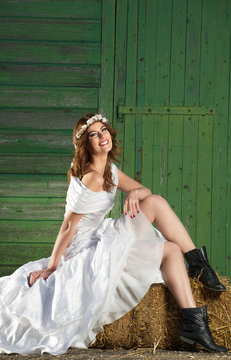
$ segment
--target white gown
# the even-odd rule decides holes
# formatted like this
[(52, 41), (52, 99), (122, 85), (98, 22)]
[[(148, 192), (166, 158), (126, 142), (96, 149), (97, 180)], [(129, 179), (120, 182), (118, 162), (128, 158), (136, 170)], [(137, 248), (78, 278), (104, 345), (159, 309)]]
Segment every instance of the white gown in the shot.
[[(0, 353), (40, 353), (47, 352), (55, 355), (65, 353), (69, 347), (86, 348), (94, 341), (98, 331), (102, 330), (103, 325), (114, 321), (136, 306), (152, 284), (163, 282), (160, 266), (162, 258), (164, 239), (160, 232), (151, 225), (142, 212), (132, 219), (127, 215), (123, 215), (118, 219), (104, 219), (105, 215), (112, 209), (116, 188), (110, 193), (104, 191), (94, 192), (84, 186), (78, 178), (72, 177), (67, 194), (65, 216), (69, 210), (84, 215), (77, 225), (75, 233), (68, 247), (65, 251), (56, 270), (47, 280), (39, 279), (32, 287), (28, 287), (28, 276), (32, 271), (46, 268), (50, 258), (45, 258), (25, 264), (11, 275), (0, 278)], [(112, 164), (113, 183), (118, 184), (117, 170), (116, 165)]]

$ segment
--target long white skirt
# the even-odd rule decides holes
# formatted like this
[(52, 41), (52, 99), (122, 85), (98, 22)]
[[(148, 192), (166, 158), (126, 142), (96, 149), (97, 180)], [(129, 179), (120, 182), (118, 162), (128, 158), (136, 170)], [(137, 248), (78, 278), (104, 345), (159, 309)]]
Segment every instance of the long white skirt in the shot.
[(148, 290), (152, 283), (162, 283), (163, 279), (160, 268), (163, 251), (164, 239), (160, 232), (153, 227), (142, 212), (132, 219), (127, 215), (115, 220), (111, 219), (104, 219), (102, 231), (98, 233), (100, 239), (93, 246), (83, 249), (73, 256), (67, 259), (62, 258), (57, 269), (47, 280), (39, 279), (32, 287), (28, 287), (28, 276), (32, 271), (46, 268), (49, 258), (27, 263), (9, 276), (1, 277), (0, 282), (0, 353), (40, 353), (47, 352), (55, 355), (65, 353), (69, 347), (86, 348), (94, 341), (98, 331), (102, 330), (104, 324), (108, 324), (119, 318), (137, 305)]

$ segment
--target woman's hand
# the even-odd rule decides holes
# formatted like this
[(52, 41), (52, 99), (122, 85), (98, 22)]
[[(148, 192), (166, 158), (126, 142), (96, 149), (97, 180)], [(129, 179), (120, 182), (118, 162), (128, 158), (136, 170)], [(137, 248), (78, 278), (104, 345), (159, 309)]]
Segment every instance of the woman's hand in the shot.
[(37, 280), (41, 278), (45, 280), (56, 270), (52, 269), (46, 269), (44, 270), (40, 270), (31, 272), (29, 276), (29, 285), (30, 287), (33, 286), (33, 285)]
[(135, 217), (136, 212), (136, 210), (138, 214), (140, 210), (139, 203), (139, 190), (138, 189), (134, 190), (129, 191), (126, 197), (124, 204), (124, 214), (126, 215), (129, 210), (129, 212), (131, 218)]

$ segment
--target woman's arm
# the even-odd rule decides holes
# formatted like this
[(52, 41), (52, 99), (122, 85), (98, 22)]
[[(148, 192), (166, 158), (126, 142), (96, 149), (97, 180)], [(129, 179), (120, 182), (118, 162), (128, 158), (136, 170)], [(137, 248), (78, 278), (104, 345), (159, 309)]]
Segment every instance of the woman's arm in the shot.
[(82, 217), (82, 214), (77, 214), (71, 211), (69, 212), (63, 221), (53, 249), (47, 269), (35, 271), (30, 274), (29, 279), (29, 285), (32, 286), (37, 279), (42, 278), (45, 280), (56, 270), (58, 263), (64, 251), (65, 250), (74, 234), (75, 229), (78, 222)]
[(151, 191), (143, 186), (139, 183), (125, 174), (120, 170), (118, 168), (118, 189), (126, 193), (127, 195), (124, 204), (124, 214), (126, 215), (128, 210), (131, 217), (135, 217), (135, 212), (139, 213), (140, 210), (139, 205), (139, 201), (142, 200), (148, 196), (151, 195)]

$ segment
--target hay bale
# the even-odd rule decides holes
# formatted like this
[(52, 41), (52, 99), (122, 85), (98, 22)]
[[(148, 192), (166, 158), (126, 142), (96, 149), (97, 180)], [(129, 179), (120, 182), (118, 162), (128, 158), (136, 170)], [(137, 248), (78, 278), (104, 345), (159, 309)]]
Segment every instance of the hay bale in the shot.
[[(136, 307), (120, 319), (111, 324), (105, 326), (104, 331), (98, 334), (93, 347), (102, 348), (116, 348), (120, 347), (128, 349), (134, 347), (151, 347), (163, 349), (176, 349), (181, 350), (188, 349), (192, 349), (192, 347), (180, 341), (178, 336), (181, 328), (181, 316), (177, 305), (173, 297), (165, 286), (159, 284), (155, 284), (150, 287), (148, 292)], [(214, 339), (219, 345), (225, 346), (231, 351), (231, 286), (228, 279), (224, 277), (220, 277), (220, 281), (227, 287), (227, 291), (223, 293), (217, 293), (206, 289), (198, 280), (190, 279), (195, 300), (198, 307), (207, 304), (210, 328)]]

